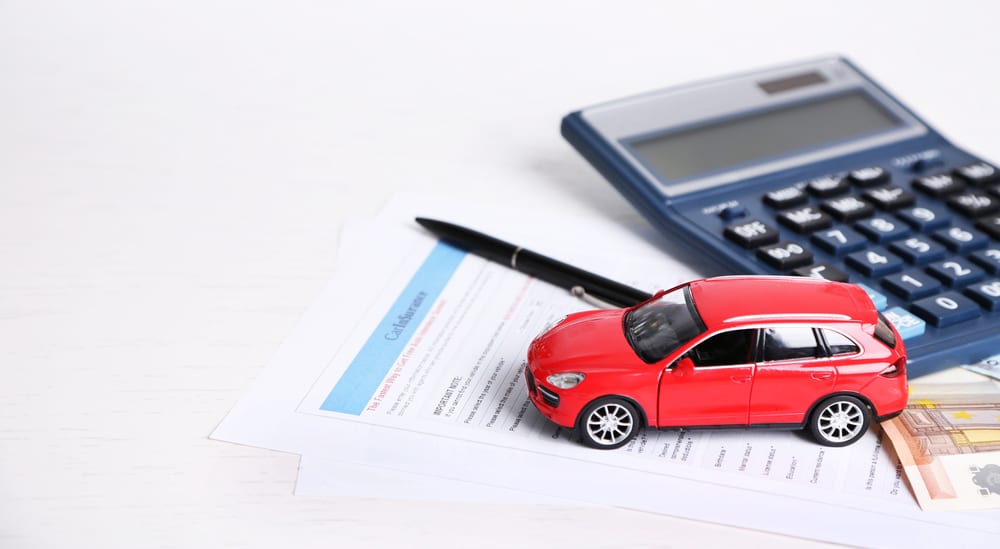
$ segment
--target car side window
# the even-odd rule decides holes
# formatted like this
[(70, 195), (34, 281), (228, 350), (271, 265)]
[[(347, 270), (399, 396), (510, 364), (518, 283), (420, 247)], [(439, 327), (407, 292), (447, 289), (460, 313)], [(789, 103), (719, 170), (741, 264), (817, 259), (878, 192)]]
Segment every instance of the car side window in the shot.
[(838, 332), (823, 328), (822, 332), (831, 355), (843, 355), (854, 354), (860, 352), (860, 348), (856, 343), (846, 336)]
[(764, 329), (764, 344), (763, 361), (773, 361), (812, 358), (823, 356), (823, 351), (816, 339), (813, 329), (809, 327), (784, 326)]
[(717, 334), (700, 343), (689, 353), (696, 367), (706, 367), (745, 364), (752, 362), (751, 353), (751, 348), (754, 342), (755, 330), (749, 329), (745, 330), (733, 330)]

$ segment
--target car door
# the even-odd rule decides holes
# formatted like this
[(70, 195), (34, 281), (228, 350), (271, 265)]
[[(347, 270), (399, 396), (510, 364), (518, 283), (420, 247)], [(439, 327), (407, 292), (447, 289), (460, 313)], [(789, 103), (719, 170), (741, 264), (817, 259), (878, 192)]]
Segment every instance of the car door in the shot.
[(749, 418), (751, 424), (780, 424), (801, 423), (805, 418), (805, 414), (814, 402), (832, 391), (836, 381), (837, 373), (814, 329), (810, 326), (784, 325), (761, 329), (761, 356), (756, 368), (751, 395)]
[(661, 377), (658, 399), (658, 426), (685, 426), (746, 425), (754, 367), (752, 350), (755, 343), (756, 330), (732, 330), (713, 335), (703, 340), (689, 351), (680, 359), (667, 366)]

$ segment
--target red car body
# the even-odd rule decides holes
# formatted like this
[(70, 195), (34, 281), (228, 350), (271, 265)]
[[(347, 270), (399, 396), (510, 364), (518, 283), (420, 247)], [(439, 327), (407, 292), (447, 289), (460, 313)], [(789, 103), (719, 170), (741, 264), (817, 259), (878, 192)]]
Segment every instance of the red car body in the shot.
[(579, 430), (584, 443), (597, 448), (620, 448), (643, 426), (662, 428), (725, 426), (762, 426), (810, 429), (819, 442), (833, 446), (849, 445), (863, 435), (872, 419), (881, 420), (900, 413), (907, 401), (906, 354), (901, 336), (876, 310), (866, 292), (854, 285), (801, 277), (741, 276), (697, 280), (660, 293), (640, 305), (626, 309), (587, 311), (567, 316), (531, 342), (525, 374), (531, 400), (543, 415), (560, 426)]

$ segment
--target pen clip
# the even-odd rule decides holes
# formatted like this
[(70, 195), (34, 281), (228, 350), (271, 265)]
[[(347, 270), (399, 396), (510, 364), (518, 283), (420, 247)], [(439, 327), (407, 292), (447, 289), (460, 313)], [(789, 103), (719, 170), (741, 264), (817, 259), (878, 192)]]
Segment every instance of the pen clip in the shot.
[(579, 298), (583, 301), (595, 307), (603, 309), (616, 309), (620, 307), (607, 302), (587, 293), (584, 287), (579, 285), (577, 285), (570, 288), (570, 293), (574, 296)]

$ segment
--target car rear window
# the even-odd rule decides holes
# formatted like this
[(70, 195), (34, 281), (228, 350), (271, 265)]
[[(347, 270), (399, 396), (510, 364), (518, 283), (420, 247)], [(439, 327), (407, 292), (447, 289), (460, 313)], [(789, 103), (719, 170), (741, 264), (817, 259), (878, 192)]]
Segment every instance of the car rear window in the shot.
[(874, 334), (877, 339), (889, 347), (894, 349), (896, 346), (896, 339), (895, 334), (887, 319), (880, 313), (878, 315), (878, 320)]

